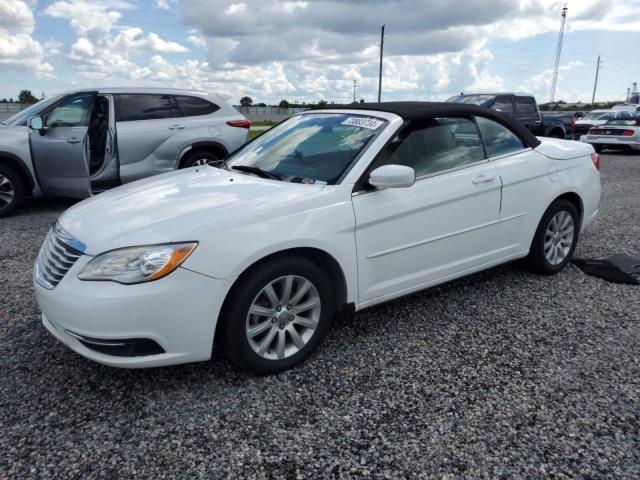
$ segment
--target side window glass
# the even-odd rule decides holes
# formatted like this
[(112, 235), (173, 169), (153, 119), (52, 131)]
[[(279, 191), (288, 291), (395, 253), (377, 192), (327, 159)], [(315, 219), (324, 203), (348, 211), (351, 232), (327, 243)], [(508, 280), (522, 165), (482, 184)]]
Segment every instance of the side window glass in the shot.
[(437, 173), (484, 160), (484, 154), (481, 141), (475, 124), (470, 120), (462, 118), (435, 118), (422, 125), (409, 127), (410, 133), (402, 135), (391, 143), (391, 153), (383, 163), (405, 165), (414, 168), (417, 177)]
[(170, 95), (148, 94), (118, 94), (116, 97), (116, 121), (134, 121), (160, 119), (171, 118), (176, 118), (180, 116), (175, 99)]
[(484, 142), (488, 157), (494, 157), (521, 150), (526, 148), (524, 144), (517, 135), (503, 125), (488, 119), (481, 117), (476, 117), (476, 121), (480, 130)]
[(82, 95), (74, 96), (64, 100), (61, 104), (48, 114), (46, 120), (46, 127), (52, 128), (63, 127), (73, 127), (88, 126), (88, 121), (89, 113), (93, 99), (93, 94), (84, 94)]
[(185, 117), (207, 115), (219, 110), (220, 107), (204, 99), (190, 96), (175, 96), (176, 99), (180, 108), (181, 116)]
[(496, 101), (492, 107), (492, 109), (501, 111), (501, 112), (513, 114), (514, 112), (511, 97), (497, 97)]
[(516, 97), (516, 108), (518, 113), (531, 114), (536, 113), (534, 103), (532, 98), (528, 97)]

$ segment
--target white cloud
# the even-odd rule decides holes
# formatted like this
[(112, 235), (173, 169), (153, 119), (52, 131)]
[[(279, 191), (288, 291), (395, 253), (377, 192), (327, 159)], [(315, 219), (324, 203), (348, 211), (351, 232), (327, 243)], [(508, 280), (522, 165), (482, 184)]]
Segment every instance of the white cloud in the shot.
[(40, 78), (53, 76), (53, 65), (44, 61), (44, 50), (41, 44), (32, 38), (32, 33), (35, 27), (35, 20), (32, 10), (24, 0), (0, 0), (0, 71), (30, 73)]
[(60, 0), (52, 3), (44, 10), (43, 15), (67, 20), (75, 31), (77, 38), (68, 48), (67, 57), (72, 63), (82, 79), (120, 79), (135, 78), (141, 67), (132, 59), (133, 55), (186, 53), (190, 50), (179, 43), (165, 39), (153, 32), (146, 33), (140, 28), (120, 25), (124, 12), (137, 8), (134, 4), (119, 0), (90, 1), (86, 0)]

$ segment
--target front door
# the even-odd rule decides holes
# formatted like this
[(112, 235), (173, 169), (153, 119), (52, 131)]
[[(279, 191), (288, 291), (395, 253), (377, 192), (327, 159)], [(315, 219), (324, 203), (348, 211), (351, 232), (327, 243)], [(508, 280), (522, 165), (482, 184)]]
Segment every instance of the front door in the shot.
[(415, 168), (417, 180), (412, 187), (356, 192), (353, 199), (356, 221), (356, 236), (358, 259), (359, 303), (365, 305), (403, 294), (438, 282), (470, 269), (494, 262), (502, 256), (498, 235), (501, 181), (494, 168), (487, 162), (475, 123), (471, 119), (455, 118), (435, 118), (425, 124), (409, 128), (409, 133), (404, 132), (392, 143), (388, 154), (384, 153), (375, 166), (386, 164), (401, 164)]
[(78, 198), (84, 198), (90, 195), (87, 128), (92, 104), (95, 95), (91, 93), (83, 93), (68, 96), (43, 117), (44, 127), (41, 131), (30, 130), (30, 143), (32, 158), (38, 181), (43, 193), (54, 196), (66, 196)]

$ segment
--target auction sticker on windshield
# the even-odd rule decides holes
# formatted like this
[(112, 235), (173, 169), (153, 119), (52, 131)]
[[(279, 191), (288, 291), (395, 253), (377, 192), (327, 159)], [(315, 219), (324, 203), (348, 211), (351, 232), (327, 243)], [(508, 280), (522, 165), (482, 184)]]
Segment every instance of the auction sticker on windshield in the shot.
[(353, 117), (349, 117), (340, 124), (345, 125), (360, 127), (369, 129), (374, 130), (384, 123), (383, 121), (371, 118)]

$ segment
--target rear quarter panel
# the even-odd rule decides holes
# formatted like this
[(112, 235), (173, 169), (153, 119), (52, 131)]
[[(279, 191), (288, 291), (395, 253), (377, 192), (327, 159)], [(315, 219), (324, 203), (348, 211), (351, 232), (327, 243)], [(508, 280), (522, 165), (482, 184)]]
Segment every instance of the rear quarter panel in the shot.
[(513, 250), (526, 256), (538, 225), (544, 213), (554, 200), (565, 193), (575, 193), (582, 199), (583, 219), (593, 219), (597, 213), (600, 197), (600, 176), (589, 155), (583, 155), (575, 158), (559, 160), (549, 158), (534, 149), (529, 151), (524, 155), (518, 155), (499, 160), (495, 166), (499, 171), (503, 184), (501, 215), (503, 222), (503, 233), (510, 238), (517, 239), (517, 248)]

